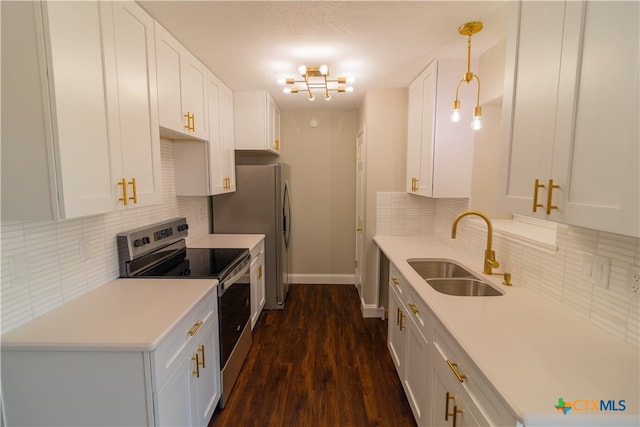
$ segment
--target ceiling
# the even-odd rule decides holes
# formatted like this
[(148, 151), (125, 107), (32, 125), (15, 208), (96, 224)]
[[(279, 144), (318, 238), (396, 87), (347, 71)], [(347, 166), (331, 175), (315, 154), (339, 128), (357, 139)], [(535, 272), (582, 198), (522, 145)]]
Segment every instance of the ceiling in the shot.
[[(466, 57), (467, 39), (458, 33), (458, 26), (469, 21), (483, 21), (484, 29), (472, 37), (472, 56), (477, 57), (506, 35), (507, 1), (449, 1), (139, 1), (142, 7), (175, 36), (189, 50), (233, 90), (268, 90), (282, 109), (358, 109), (367, 89), (407, 87), (432, 59), (439, 57)], [(332, 78), (342, 76), (355, 78), (354, 93), (333, 93), (329, 103), (317, 95), (315, 102), (309, 102), (303, 93), (285, 95), (277, 82), (280, 77), (296, 77), (299, 64), (311, 66), (327, 64)], [(461, 78), (466, 70), (460, 69)]]

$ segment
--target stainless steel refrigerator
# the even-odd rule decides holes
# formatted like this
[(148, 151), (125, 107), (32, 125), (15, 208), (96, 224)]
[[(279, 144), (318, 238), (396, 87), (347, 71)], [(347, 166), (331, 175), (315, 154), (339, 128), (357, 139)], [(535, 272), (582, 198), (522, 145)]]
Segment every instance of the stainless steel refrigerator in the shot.
[(212, 229), (214, 233), (233, 234), (265, 234), (265, 309), (283, 309), (289, 287), (290, 265), (291, 215), (289, 193), (289, 168), (287, 164), (278, 163), (266, 165), (236, 165), (236, 192), (213, 196), (211, 201), (212, 209)]

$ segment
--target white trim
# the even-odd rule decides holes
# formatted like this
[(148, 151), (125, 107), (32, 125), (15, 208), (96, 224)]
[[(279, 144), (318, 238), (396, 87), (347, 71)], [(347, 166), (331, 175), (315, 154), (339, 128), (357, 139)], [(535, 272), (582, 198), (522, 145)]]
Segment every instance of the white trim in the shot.
[(292, 274), (290, 277), (290, 283), (295, 284), (349, 284), (354, 285), (355, 281), (355, 274)]
[(366, 304), (362, 298), (361, 300), (361, 309), (363, 318), (383, 318), (384, 314), (384, 307), (378, 307), (374, 304)]

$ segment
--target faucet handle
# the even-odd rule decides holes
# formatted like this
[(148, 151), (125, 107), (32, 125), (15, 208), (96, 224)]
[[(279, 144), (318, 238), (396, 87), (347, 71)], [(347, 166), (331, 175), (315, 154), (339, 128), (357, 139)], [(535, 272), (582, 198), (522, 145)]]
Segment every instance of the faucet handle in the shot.
[(506, 286), (512, 286), (511, 279), (511, 273), (505, 272), (503, 273), (492, 273), (495, 275), (500, 275), (504, 277), (504, 280), (502, 284)]

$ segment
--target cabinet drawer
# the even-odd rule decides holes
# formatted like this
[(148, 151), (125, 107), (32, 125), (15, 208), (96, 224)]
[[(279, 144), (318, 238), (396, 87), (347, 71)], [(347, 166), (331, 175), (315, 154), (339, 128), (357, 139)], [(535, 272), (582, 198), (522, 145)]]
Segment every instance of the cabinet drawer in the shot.
[(435, 322), (433, 315), (417, 292), (410, 286), (405, 286), (405, 297), (403, 302), (406, 304), (407, 314), (415, 323), (423, 337), (430, 343), (433, 341)]
[(190, 347), (191, 342), (200, 338), (201, 333), (208, 329), (211, 324), (216, 322), (217, 312), (217, 303), (216, 296), (217, 288), (213, 288), (192, 310), (183, 317), (160, 344), (156, 350), (151, 353), (151, 367), (153, 371), (153, 390), (158, 391), (166, 380), (179, 364)]
[(455, 375), (454, 370), (464, 377), (460, 385), (465, 392), (469, 395), (469, 399), (476, 405), (491, 425), (516, 425), (516, 418), (509, 407), (486, 378), (461, 348), (439, 324), (435, 331), (435, 346), (437, 363), (445, 363), (449, 371), (450, 377), (459, 382)]
[(401, 276), (394, 264), (390, 264), (389, 275), (389, 284), (392, 289), (395, 289), (399, 297), (404, 301), (404, 296), (408, 287), (405, 280), (403, 276)]

